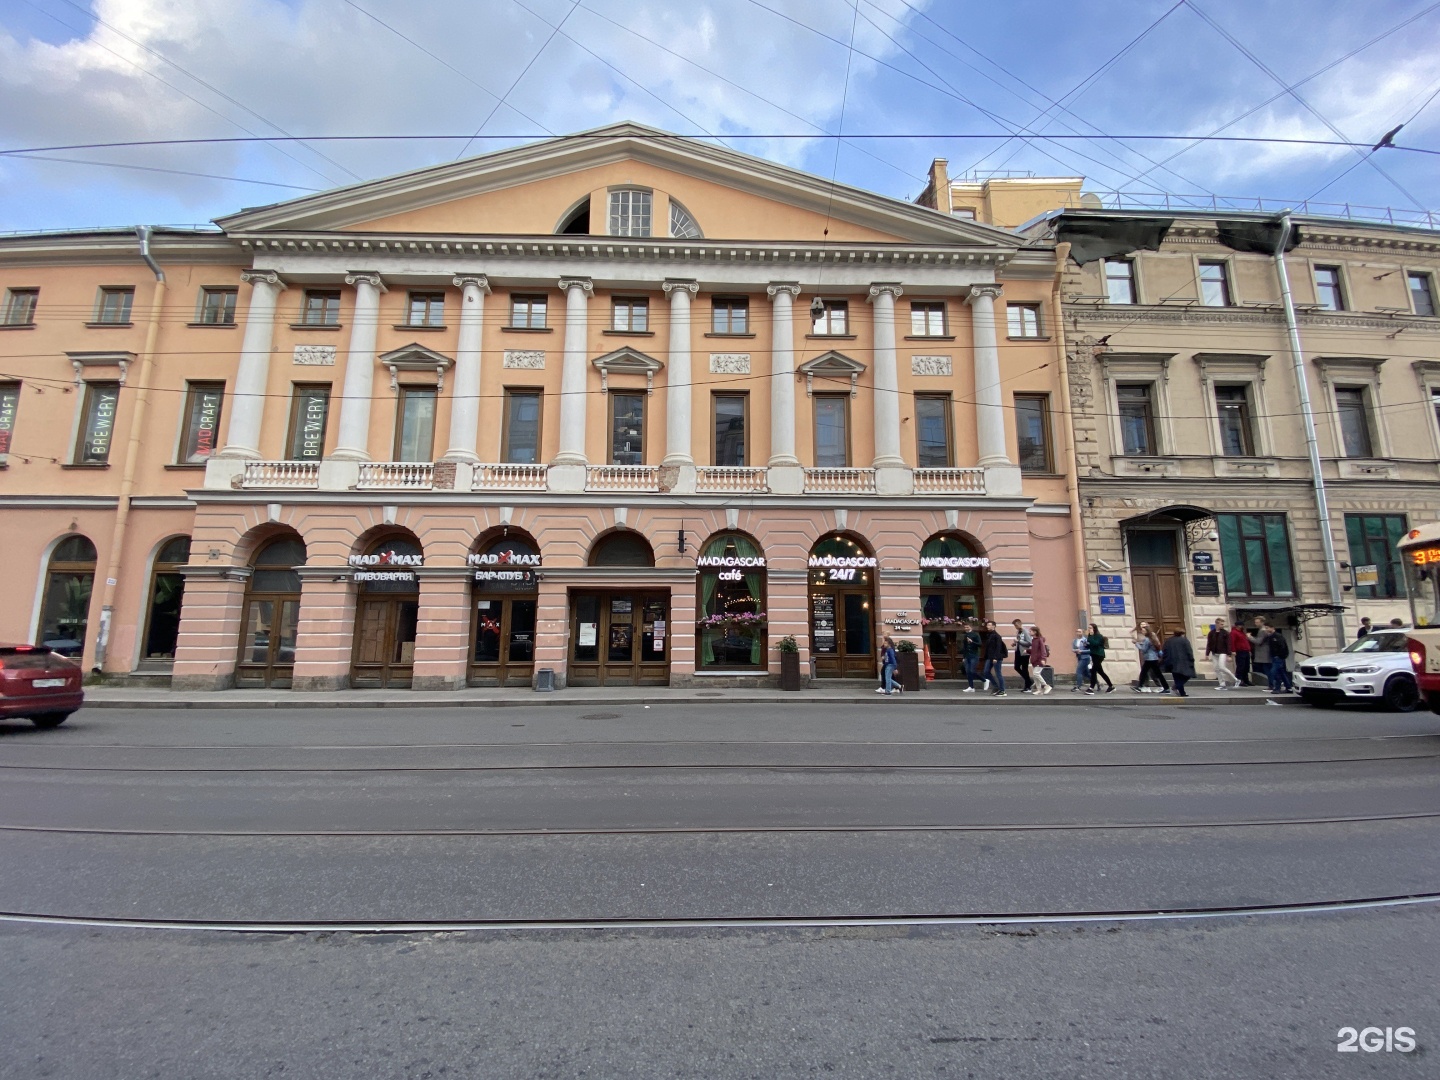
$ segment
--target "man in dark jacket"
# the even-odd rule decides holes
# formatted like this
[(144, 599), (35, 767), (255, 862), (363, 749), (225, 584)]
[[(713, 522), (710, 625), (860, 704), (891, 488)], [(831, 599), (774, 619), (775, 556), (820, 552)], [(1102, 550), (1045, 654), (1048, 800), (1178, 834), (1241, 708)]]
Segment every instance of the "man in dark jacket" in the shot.
[[(966, 692), (973, 692), (974, 682), (980, 676), (981, 657), (983, 650), (983, 637), (976, 624), (967, 620), (962, 626), (961, 641), (962, 656), (967, 683)], [(987, 681), (983, 689), (989, 689)]]
[(1188, 697), (1185, 689), (1186, 683), (1196, 675), (1193, 647), (1182, 629), (1176, 629), (1169, 640), (1165, 643), (1162, 651), (1164, 667), (1170, 671), (1174, 680), (1176, 697)]
[(986, 621), (982, 657), (984, 665), (984, 678), (990, 683), (992, 696), (1005, 696), (1005, 684), (1003, 674), (1003, 664), (1008, 652), (1005, 641), (998, 632), (994, 621)]
[(1206, 645), (1206, 657), (1212, 660), (1218, 689), (1224, 690), (1228, 687), (1238, 687), (1239, 683), (1230, 665), (1231, 652), (1229, 631), (1223, 618), (1217, 618), (1207, 636)]

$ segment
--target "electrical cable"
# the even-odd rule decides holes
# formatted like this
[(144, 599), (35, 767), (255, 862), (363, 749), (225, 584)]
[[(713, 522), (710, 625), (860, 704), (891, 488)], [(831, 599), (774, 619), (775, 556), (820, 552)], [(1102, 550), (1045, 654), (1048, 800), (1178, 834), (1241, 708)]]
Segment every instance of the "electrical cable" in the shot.
[(77, 159), (38, 154), (27, 156), (18, 160), (29, 160), (130, 170), (217, 180), (229, 182), (288, 189), (316, 193), (326, 190), (307, 186), (241, 177), (228, 176), (184, 170), (146, 166), (124, 163)]

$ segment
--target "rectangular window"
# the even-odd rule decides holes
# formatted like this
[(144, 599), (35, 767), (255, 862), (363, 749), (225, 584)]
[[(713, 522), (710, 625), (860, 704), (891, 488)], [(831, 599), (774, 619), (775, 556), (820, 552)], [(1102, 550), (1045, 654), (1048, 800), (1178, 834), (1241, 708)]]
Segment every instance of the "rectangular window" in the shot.
[(611, 236), (646, 237), (651, 236), (652, 196), (650, 192), (637, 190), (623, 190), (610, 192), (609, 209), (609, 229)]
[(238, 294), (238, 290), (234, 288), (216, 288), (206, 287), (201, 289), (198, 320), (202, 325), (235, 325)]
[(419, 327), (442, 327), (444, 323), (444, 315), (445, 297), (443, 293), (413, 292), (408, 294), (407, 325)]
[(1424, 316), (1434, 316), (1436, 312), (1431, 274), (1420, 272), (1409, 272), (1407, 278), (1414, 314)]
[(1122, 437), (1122, 453), (1126, 455), (1151, 456), (1158, 453), (1155, 436), (1152, 399), (1152, 388), (1150, 384), (1122, 384), (1117, 387), (1118, 410)]
[(395, 445), (395, 460), (402, 462), (429, 462), (433, 460), (433, 444), (437, 394), (436, 389), (400, 386), (397, 407), (397, 427)]
[(712, 332), (718, 334), (748, 334), (748, 297), (716, 298), (712, 301)]
[(511, 327), (525, 329), (543, 329), (547, 327), (546, 318), (547, 297), (541, 295), (511, 295)]
[(911, 303), (911, 336), (939, 337), (946, 335), (946, 309), (943, 301), (916, 301)]
[(1037, 394), (1016, 394), (1014, 398), (1019, 458), (1019, 464), (1022, 472), (1051, 473), (1055, 471), (1051, 447), (1049, 407), (1049, 395)]
[(4, 313), (4, 325), (11, 326), (33, 325), (38, 302), (39, 288), (26, 288), (24, 289), (8, 289)]
[(814, 412), (814, 450), (816, 467), (842, 468), (849, 466), (848, 411), (850, 397), (846, 394), (815, 394), (813, 398)]
[(1374, 455), (1369, 422), (1367, 395), (1364, 387), (1342, 387), (1335, 390), (1335, 396), (1344, 456), (1351, 458), (1369, 458)]
[(617, 298), (612, 301), (612, 329), (616, 331), (643, 332), (648, 331), (648, 298)]
[(1341, 269), (1337, 266), (1315, 266), (1314, 277), (1317, 302), (1322, 309), (1336, 311), (1345, 310), (1345, 304), (1341, 281)]
[(949, 394), (916, 394), (914, 400), (916, 415), (917, 462), (919, 468), (946, 468), (953, 465), (951, 429), (951, 400)]
[(1355, 585), (1355, 596), (1362, 599), (1397, 598), (1405, 596), (1404, 575), (1396, 545), (1403, 539), (1408, 527), (1405, 514), (1346, 514), (1345, 518), (1347, 538), (1352, 567), (1376, 566), (1378, 574), (1378, 585)]
[(129, 324), (134, 291), (131, 287), (106, 287), (100, 289), (97, 304), (95, 322), (105, 324)]
[(1295, 591), (1286, 520), (1284, 513), (1261, 513), (1257, 514), (1216, 514), (1227, 593), (1233, 595), (1264, 596), (1295, 596)]
[(746, 419), (748, 395), (743, 393), (714, 393), (712, 399), (714, 442), (714, 465), (742, 467), (747, 464)]
[(848, 335), (848, 302), (843, 300), (823, 300), (823, 310), (817, 318), (813, 319), (812, 333), (816, 335)]
[(190, 383), (187, 388), (184, 418), (178, 461), (184, 464), (203, 463), (216, 452), (224, 389), (224, 383)]
[(644, 420), (645, 393), (631, 392), (612, 392), (610, 396), (611, 408), (611, 432), (610, 463), (618, 465), (644, 465)]
[(1207, 306), (1226, 307), (1231, 306), (1231, 300), (1226, 263), (1222, 261), (1200, 261), (1199, 266), (1199, 276), (1201, 303)]
[(0, 459), (10, 453), (21, 388), (19, 383), (0, 384)]
[(504, 421), (502, 435), (501, 460), (506, 463), (525, 464), (537, 464), (540, 459), (540, 426), (542, 411), (542, 391), (536, 390), (506, 389)]
[(1039, 319), (1040, 309), (1038, 304), (1019, 304), (1011, 303), (1007, 305), (1008, 335), (1013, 338), (1034, 338), (1040, 336)]
[(333, 326), (339, 324), (340, 290), (306, 290), (303, 299), (302, 324), (313, 326)]
[(74, 458), (76, 464), (107, 464), (113, 438), (120, 390), (119, 384), (110, 382), (86, 383), (81, 425)]
[(1430, 392), (1431, 396), (1432, 410), (1438, 427), (1440, 427), (1440, 387), (1433, 387)]
[(1215, 388), (1216, 404), (1220, 430), (1222, 452), (1225, 456), (1246, 457), (1254, 455), (1250, 407), (1248, 399), (1248, 385), (1220, 385)]
[(331, 388), (329, 384), (304, 385), (296, 384), (293, 389), (290, 432), (288, 443), (288, 460), (301, 461), (318, 461), (323, 457), (328, 417), (328, 407)]
[(1130, 305), (1137, 303), (1134, 274), (1134, 263), (1128, 259), (1107, 259), (1104, 263), (1106, 290), (1109, 303)]

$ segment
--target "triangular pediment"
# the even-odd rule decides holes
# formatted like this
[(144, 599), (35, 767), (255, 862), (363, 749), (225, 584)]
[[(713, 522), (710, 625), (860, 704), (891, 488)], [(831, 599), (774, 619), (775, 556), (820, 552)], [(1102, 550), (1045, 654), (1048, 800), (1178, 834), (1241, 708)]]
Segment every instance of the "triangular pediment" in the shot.
[(956, 245), (997, 253), (1014, 250), (1023, 243), (1008, 231), (949, 216), (922, 206), (855, 188), (705, 141), (682, 137), (634, 123), (621, 123), (577, 134), (541, 141), (240, 212), (216, 221), (229, 234), (342, 230), (357, 233), (487, 236), (553, 236), (588, 194), (628, 183), (662, 192), (693, 216), (706, 240), (678, 241), (668, 235), (668, 220), (655, 220), (652, 239), (692, 243), (729, 239), (812, 243), (830, 241)]
[(800, 373), (820, 377), (842, 378), (847, 379), (854, 375), (862, 374), (867, 368), (864, 364), (837, 351), (832, 350), (798, 366), (796, 370)]
[(380, 364), (387, 366), (395, 366), (406, 369), (421, 368), (447, 368), (454, 363), (453, 358), (444, 355), (417, 342), (413, 342), (377, 357)]
[(629, 347), (623, 347), (592, 360), (593, 365), (599, 370), (617, 374), (653, 374), (664, 369), (663, 362), (640, 351)]

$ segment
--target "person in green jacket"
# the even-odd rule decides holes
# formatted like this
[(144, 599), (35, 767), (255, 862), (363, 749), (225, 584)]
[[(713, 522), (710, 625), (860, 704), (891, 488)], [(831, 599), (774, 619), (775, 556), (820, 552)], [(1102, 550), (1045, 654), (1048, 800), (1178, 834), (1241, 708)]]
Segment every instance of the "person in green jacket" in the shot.
[(1107, 693), (1114, 692), (1115, 686), (1103, 667), (1109, 640), (1100, 631), (1096, 624), (1091, 623), (1086, 639), (1090, 652), (1091, 663), (1090, 668), (1089, 687), (1085, 693), (1092, 695), (1097, 692), (1098, 679), (1104, 678)]

